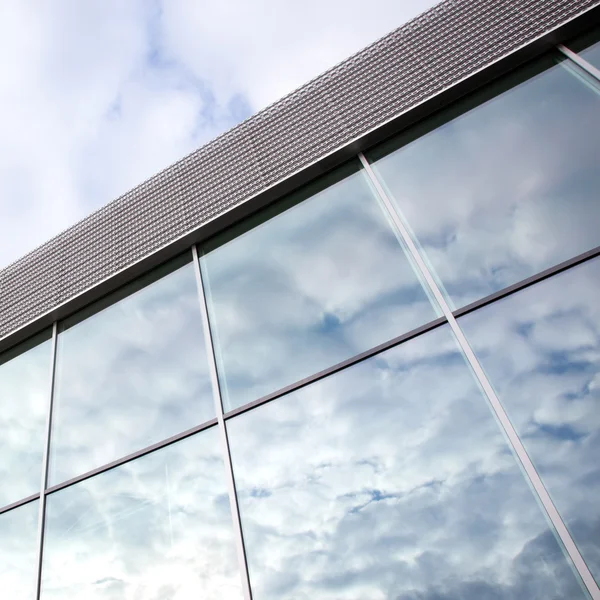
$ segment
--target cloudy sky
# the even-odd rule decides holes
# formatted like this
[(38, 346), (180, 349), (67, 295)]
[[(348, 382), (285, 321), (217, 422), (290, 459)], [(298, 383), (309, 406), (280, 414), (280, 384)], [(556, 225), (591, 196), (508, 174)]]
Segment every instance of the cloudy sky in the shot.
[(49, 5), (29, 0), (22, 2), (8, 0), (0, 4), (0, 46), (3, 58), (0, 94), (0, 268), (222, 132), (436, 3), (432, 0), (375, 0), (366, 4), (357, 0), (307, 0), (303, 2), (256, 0), (251, 3), (237, 0), (215, 3), (188, 0), (119, 2), (114, 0), (84, 2), (58, 0)]

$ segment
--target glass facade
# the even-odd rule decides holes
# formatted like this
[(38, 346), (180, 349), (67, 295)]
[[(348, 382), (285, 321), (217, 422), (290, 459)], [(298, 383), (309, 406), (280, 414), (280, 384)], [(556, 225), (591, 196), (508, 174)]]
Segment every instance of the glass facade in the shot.
[(583, 252), (600, 245), (600, 204), (597, 200), (600, 187), (600, 171), (597, 158), (600, 154), (600, 89), (584, 78), (574, 75), (573, 68), (547, 60), (512, 75), (481, 95), (499, 94), (455, 117), (481, 99), (475, 97), (405, 134), (372, 154), (373, 166), (414, 235), (452, 305), (458, 308)]
[(597, 42), (589, 48), (582, 52), (583, 57), (597, 68), (600, 68), (600, 42)]
[(42, 462), (44, 446), (46, 422), (49, 404), (51, 364), (51, 343), (47, 334), (20, 347), (0, 359), (0, 507), (10, 504), (22, 498), (38, 493), (42, 476)]
[(553, 536), (447, 326), (442, 327), (227, 422), (253, 589), (258, 598), (437, 598), (442, 590), (445, 598), (581, 598), (585, 597), (557, 542)]
[(174, 598), (384, 600), (599, 598), (600, 573), (599, 447), (600, 232), (600, 130), (598, 82), (571, 61), (551, 56), (528, 65), (281, 200), (121, 290), (56, 324), (52, 331), (6, 352), (0, 359), (0, 589), (21, 600)]
[(55, 393), (49, 480), (51, 485), (56, 484), (148, 446), (213, 418), (215, 414), (193, 266), (188, 263), (117, 302), (90, 316), (77, 315), (63, 325), (58, 339), (56, 387)]
[(11, 599), (18, 600), (30, 600), (35, 597), (36, 589), (36, 563), (38, 548), (37, 542), (39, 503), (37, 500), (20, 506), (0, 515), (0, 582), (4, 593), (8, 594)]
[(600, 494), (600, 466), (597, 459), (600, 453), (600, 307), (597, 300), (600, 293), (600, 259), (595, 259), (461, 318), (460, 323), (509, 414), (557, 507), (560, 511), (596, 579), (600, 582), (600, 505), (596, 500)]
[(231, 409), (266, 395), (434, 319), (438, 316), (362, 171), (347, 175), (343, 171), (335, 174), (331, 185), (320, 182), (318, 191), (299, 203), (296, 197), (276, 209), (279, 213), (269, 219), (209, 252), (201, 260), (210, 295), (210, 314), (214, 330), (225, 408)]
[(47, 499), (42, 590), (42, 598), (112, 598), (131, 599), (156, 597), (173, 598), (191, 598), (197, 595), (205, 599), (237, 600), (242, 598), (225, 477), (224, 465), (217, 432), (214, 427), (160, 450), (52, 494)]

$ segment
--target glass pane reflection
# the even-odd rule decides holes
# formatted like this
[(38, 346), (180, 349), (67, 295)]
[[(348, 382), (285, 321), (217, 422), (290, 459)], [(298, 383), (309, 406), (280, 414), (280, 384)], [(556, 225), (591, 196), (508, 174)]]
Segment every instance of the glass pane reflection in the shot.
[(51, 444), (50, 485), (56, 484), (195, 426), (215, 416), (194, 271), (190, 263), (100, 312), (60, 332), (57, 360), (57, 385)]
[(373, 195), (363, 173), (354, 173), (340, 180), (353, 166), (334, 175), (337, 182), (299, 204), (296, 196), (279, 205), (290, 208), (204, 256), (201, 263), (209, 294), (209, 307), (219, 362), (221, 382), (226, 409), (231, 409), (274, 391), (438, 317), (382, 210)]
[(135, 600), (144, 598), (241, 600), (242, 595), (232, 530), (232, 522), (217, 430), (213, 428), (134, 461), (50, 495), (47, 501), (46, 531), (44, 552), (42, 599), (74, 599)]
[(36, 500), (0, 515), (0, 589), (2, 596), (14, 600), (34, 600), (36, 591), (37, 553), (37, 540), (39, 501)]
[(581, 56), (596, 67), (600, 69), (600, 42), (598, 42), (581, 52)]
[(600, 467), (600, 349), (600, 260), (594, 260), (516, 294), (460, 319), (460, 323), (511, 418), (550, 493), (596, 580), (600, 582)]
[(375, 162), (374, 168), (385, 183), (425, 252), (431, 265), (456, 307), (462, 306), (594, 247), (600, 244), (600, 171), (597, 158), (600, 154), (600, 97), (597, 90), (560, 63), (537, 74), (550, 60), (511, 76), (506, 82), (481, 93), (484, 99), (533, 74), (534, 77), (435, 129), (438, 123), (482, 100), (477, 96), (415, 129), (389, 147), (385, 146), (371, 156), (375, 159), (401, 144), (406, 145)]
[(49, 403), (51, 356), (51, 342), (47, 334), (19, 347), (13, 352), (0, 356), (0, 508), (40, 492), (42, 459), (46, 435), (46, 422)]
[(255, 599), (408, 599), (413, 600), (464, 599), (555, 599), (587, 597), (548, 525), (447, 327), (443, 327), (308, 387), (231, 419), (228, 426), (252, 585)]

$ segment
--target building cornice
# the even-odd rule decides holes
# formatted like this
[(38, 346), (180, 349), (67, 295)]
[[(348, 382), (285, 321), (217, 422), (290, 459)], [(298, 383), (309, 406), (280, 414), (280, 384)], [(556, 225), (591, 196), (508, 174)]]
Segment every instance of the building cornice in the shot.
[(462, 97), (600, 22), (600, 0), (448, 0), (409, 22), (171, 166), (0, 271), (0, 351), (22, 341), (202, 241)]

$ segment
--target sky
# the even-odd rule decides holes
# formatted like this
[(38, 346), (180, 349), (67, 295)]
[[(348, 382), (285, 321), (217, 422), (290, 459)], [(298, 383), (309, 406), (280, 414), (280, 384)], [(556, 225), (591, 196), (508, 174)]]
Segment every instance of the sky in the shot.
[(256, 0), (250, 3), (240, 0), (212, 3), (185, 0), (120, 2), (116, 0), (82, 2), (58, 0), (50, 5), (39, 2), (6, 0), (0, 4), (0, 49), (3, 59), (0, 99), (0, 269), (100, 207), (360, 49), (437, 3), (432, 0), (375, 0), (366, 4), (357, 0), (302, 1)]

